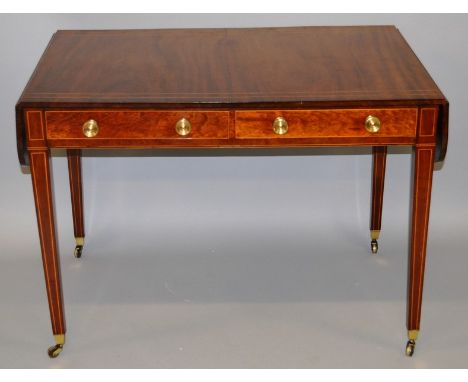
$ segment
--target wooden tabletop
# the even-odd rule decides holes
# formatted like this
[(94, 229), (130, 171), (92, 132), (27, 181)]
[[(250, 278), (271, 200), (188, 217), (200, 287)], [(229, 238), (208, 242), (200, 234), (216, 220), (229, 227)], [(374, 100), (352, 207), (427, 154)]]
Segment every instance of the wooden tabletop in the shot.
[(59, 31), (55, 33), (16, 105), (16, 120), (18, 153), (21, 165), (28, 164), (23, 111), (29, 108), (52, 109), (128, 108), (173, 109), (197, 109), (220, 108), (232, 110), (255, 108), (286, 109), (391, 107), (435, 105), (439, 108), (437, 160), (444, 160), (448, 134), (448, 102), (395, 26), (350, 26), (346, 27), (291, 27), (283, 28), (115, 30), (81, 30)]
[(444, 96), (399, 32), (394, 26), (354, 26), (350, 27), (302, 27), (280, 28), (144, 30), (60, 31), (55, 33), (21, 98), (19, 103), (48, 104), (112, 103), (177, 104), (242, 104), (277, 102), (310, 105), (326, 102), (372, 102), (431, 101), (444, 100)]

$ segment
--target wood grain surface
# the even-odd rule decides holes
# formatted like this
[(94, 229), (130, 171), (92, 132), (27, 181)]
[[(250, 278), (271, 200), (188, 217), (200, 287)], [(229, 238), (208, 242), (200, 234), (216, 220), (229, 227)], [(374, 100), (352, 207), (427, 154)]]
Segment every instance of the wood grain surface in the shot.
[(65, 324), (59, 255), (57, 249), (56, 233), (53, 204), (53, 196), (51, 180), (50, 161), (50, 154), (48, 150), (36, 149), (30, 151), (31, 165), (31, 173), (39, 234), (47, 295), (51, 320), (53, 334), (65, 334), (66, 329)]
[[(47, 136), (48, 140), (61, 139), (85, 139), (82, 129), (83, 124), (88, 120), (93, 119), (99, 124), (99, 134), (92, 140), (109, 139), (142, 140), (147, 139), (224, 139), (229, 138), (229, 111), (192, 111), (188, 110), (180, 111), (120, 111), (116, 110), (104, 111), (86, 110), (88, 111), (46, 111), (46, 124)], [(182, 136), (177, 133), (175, 127), (177, 122), (184, 117), (191, 123), (192, 131), (187, 136)]]
[(373, 231), (380, 231), (381, 227), (383, 203), (385, 176), (386, 166), (387, 146), (381, 146), (379, 147), (373, 147), (373, 154), (372, 177), (371, 209), (370, 230)]
[[(353, 109), (331, 110), (270, 110), (236, 111), (235, 116), (235, 132), (236, 138), (275, 138), (279, 139), (288, 138), (338, 137), (416, 137), (416, 132), (418, 108), (409, 109)], [(272, 124), (276, 117), (284, 117), (288, 123), (288, 132), (283, 135), (275, 134), (272, 128)], [(365, 119), (371, 115), (377, 117), (381, 120), (381, 129), (375, 133), (368, 132), (365, 128)]]
[(279, 28), (144, 30), (57, 31), (53, 36), (16, 106), (18, 155), (23, 166), (28, 164), (24, 111), (30, 108), (56, 110), (101, 108), (107, 110), (120, 108), (166, 110), (180, 109), (185, 110), (220, 108), (227, 110), (256, 109), (299, 109), (387, 107), (415, 107), (432, 106), (439, 109), (436, 132), (438, 139), (437, 160), (443, 160), (446, 150), (448, 127), (448, 104), (445, 98), (397, 29), (392, 26), (354, 26), (350, 27), (297, 27)]
[(420, 330), (422, 300), (424, 279), (429, 217), (431, 194), (435, 147), (434, 145), (418, 145), (415, 149), (414, 156), (413, 181), (412, 214), (410, 254), (408, 264), (408, 289), (407, 312), (407, 326), (408, 330)]
[(75, 238), (85, 238), (84, 221), (83, 190), (82, 182), (81, 159), (81, 150), (69, 149), (67, 151), (67, 155), (69, 174), (70, 193), (71, 197), (72, 210), (74, 233)]
[(111, 101), (163, 103), (200, 102), (235, 102), (351, 100), (443, 100), (444, 97), (396, 28), (392, 26), (362, 26), (358, 27), (318, 27), (146, 30), (76, 31), (58, 31), (53, 37), (22, 97), (23, 101), (48, 102), (70, 100), (78, 102), (107, 102)]

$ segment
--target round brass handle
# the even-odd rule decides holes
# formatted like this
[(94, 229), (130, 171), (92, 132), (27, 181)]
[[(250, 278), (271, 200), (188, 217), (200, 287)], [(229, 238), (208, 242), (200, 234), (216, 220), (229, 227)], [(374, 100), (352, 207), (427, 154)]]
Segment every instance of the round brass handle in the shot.
[(98, 124), (95, 120), (91, 119), (90, 119), (83, 124), (82, 129), (84, 135), (89, 138), (96, 137), (99, 132), (99, 128)]
[(191, 124), (189, 120), (185, 118), (181, 118), (177, 123), (176, 122), (175, 129), (178, 135), (185, 136), (186, 136), (191, 133), (192, 128)]
[(370, 115), (366, 118), (365, 123), (365, 127), (368, 132), (373, 133), (377, 133), (380, 129), (381, 125), (381, 121), (377, 117)]
[(282, 135), (287, 133), (288, 129), (288, 124), (285, 118), (281, 117), (277, 117), (274, 121), (272, 127), (275, 134)]

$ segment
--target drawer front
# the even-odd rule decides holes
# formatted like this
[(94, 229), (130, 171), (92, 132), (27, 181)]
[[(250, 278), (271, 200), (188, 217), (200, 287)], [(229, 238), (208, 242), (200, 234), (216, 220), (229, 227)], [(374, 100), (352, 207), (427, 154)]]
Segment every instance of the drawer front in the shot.
[[(153, 139), (178, 139), (182, 140), (199, 139), (229, 139), (229, 111), (93, 111), (89, 111), (49, 111), (45, 112), (47, 138), (52, 140), (75, 139), (97, 140), (101, 139), (134, 139), (138, 140)], [(86, 122), (94, 119), (98, 127), (96, 135), (90, 134), (94, 136), (89, 137), (85, 135), (83, 127)], [(184, 118), (184, 129), (176, 131), (176, 125)], [(190, 132), (187, 133), (187, 120), (190, 126)]]
[[(410, 108), (392, 109), (345, 109), (323, 110), (261, 110), (239, 111), (235, 113), (235, 136), (239, 139), (270, 138), (274, 139), (295, 138), (325, 138), (348, 137), (416, 137), (416, 132), (418, 108)], [(370, 116), (377, 117), (380, 122), (380, 128), (375, 132), (371, 132), (366, 129), (366, 119)], [(275, 121), (279, 116), (283, 119), (282, 124), (287, 123), (287, 131), (279, 129), (275, 132), (273, 126)], [(278, 134), (279, 130), (284, 134)]]

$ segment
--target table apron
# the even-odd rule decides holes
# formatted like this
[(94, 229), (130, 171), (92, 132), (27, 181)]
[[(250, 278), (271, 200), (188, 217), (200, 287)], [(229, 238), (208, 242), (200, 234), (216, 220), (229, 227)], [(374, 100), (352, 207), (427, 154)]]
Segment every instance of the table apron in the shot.
[(47, 146), (53, 148), (139, 148), (143, 149), (148, 148), (234, 148), (263, 147), (267, 148), (282, 147), (308, 147), (331, 146), (361, 146), (416, 145), (416, 137), (320, 137), (318, 138), (308, 138), (296, 139), (292, 138), (262, 139), (210, 139), (206, 140), (200, 139), (89, 139), (47, 139)]

